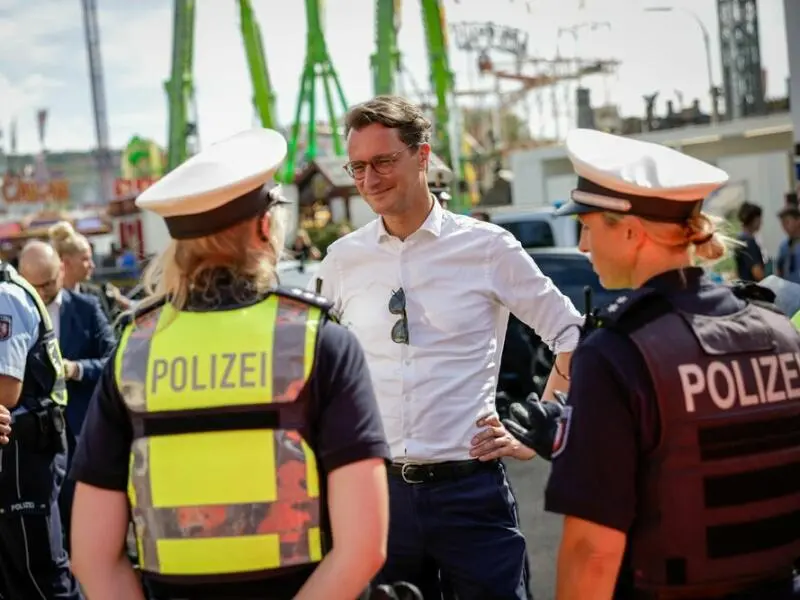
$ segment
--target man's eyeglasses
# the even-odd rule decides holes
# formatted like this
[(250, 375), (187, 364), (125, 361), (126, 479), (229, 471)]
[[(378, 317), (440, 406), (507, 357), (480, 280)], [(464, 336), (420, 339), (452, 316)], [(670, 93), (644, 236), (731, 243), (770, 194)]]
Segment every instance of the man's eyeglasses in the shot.
[(354, 180), (361, 180), (365, 178), (367, 170), (367, 166), (371, 166), (374, 171), (381, 175), (387, 175), (391, 173), (401, 154), (413, 146), (408, 146), (400, 150), (391, 154), (378, 155), (367, 161), (351, 161), (344, 165), (345, 170)]
[(401, 317), (393, 326), (391, 332), (391, 338), (394, 343), (403, 344), (409, 344), (409, 337), (408, 322), (406, 310), (406, 299), (404, 290), (401, 288), (392, 293), (388, 304), (389, 312), (393, 315), (398, 315)]

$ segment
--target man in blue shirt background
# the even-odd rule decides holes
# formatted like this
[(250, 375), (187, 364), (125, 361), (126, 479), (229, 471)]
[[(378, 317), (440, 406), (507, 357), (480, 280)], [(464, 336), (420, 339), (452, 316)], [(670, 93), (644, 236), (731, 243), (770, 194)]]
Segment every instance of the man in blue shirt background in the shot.
[(776, 274), (781, 277), (788, 280), (800, 283), (800, 209), (795, 206), (789, 205), (782, 210), (778, 215), (787, 237), (780, 245), (776, 262)]
[[(38, 439), (29, 444), (21, 419), (32, 420), (31, 406), (23, 406), (21, 400), (26, 397), (23, 387), (29, 355), (43, 336), (42, 316), (36, 302), (34, 288), (3, 280), (0, 284), (0, 405), (11, 411), (12, 416), (10, 443), (2, 449), (0, 476), (0, 598), (40, 598), (44, 600), (77, 600), (83, 597), (70, 571), (68, 557), (63, 545), (61, 524), (57, 500), (65, 474), (66, 456), (64, 452), (31, 452)], [(12, 267), (5, 265), (13, 279), (19, 277)]]

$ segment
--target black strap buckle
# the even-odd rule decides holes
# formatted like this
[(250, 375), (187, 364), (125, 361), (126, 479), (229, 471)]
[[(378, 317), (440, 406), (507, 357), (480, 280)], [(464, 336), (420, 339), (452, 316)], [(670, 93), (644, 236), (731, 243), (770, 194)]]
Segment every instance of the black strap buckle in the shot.
[(50, 430), (51, 421), (50, 416), (48, 410), (39, 410), (34, 413), (34, 416), (38, 432), (43, 435), (47, 435)]

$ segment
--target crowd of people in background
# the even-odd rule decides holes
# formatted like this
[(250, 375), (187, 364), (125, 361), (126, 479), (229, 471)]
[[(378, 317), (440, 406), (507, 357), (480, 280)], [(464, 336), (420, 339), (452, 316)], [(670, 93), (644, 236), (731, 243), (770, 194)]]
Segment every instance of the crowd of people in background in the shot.
[(764, 216), (762, 206), (745, 201), (739, 208), (737, 216), (742, 228), (736, 237), (740, 244), (735, 250), (736, 276), (740, 281), (759, 282), (771, 273), (790, 281), (800, 284), (800, 220), (800, 210), (796, 194), (788, 194), (783, 208), (776, 215), (786, 236), (781, 242), (773, 261), (768, 258), (758, 240), (758, 234), (762, 227)]

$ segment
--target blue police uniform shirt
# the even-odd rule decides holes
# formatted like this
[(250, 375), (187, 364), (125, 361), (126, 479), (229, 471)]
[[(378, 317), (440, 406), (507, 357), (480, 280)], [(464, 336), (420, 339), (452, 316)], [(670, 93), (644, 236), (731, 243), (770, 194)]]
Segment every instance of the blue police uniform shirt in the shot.
[[(17, 285), (9, 282), (0, 282), (0, 375), (5, 375), (23, 381), (28, 354), (38, 339), (41, 318), (35, 302), (24, 289)], [(6, 267), (13, 270), (11, 266)]]
[[(551, 473), (545, 493), (545, 510), (578, 518), (626, 533), (630, 530), (636, 514), (638, 466), (656, 447), (660, 431), (659, 415), (654, 386), (644, 359), (632, 341), (623, 334), (607, 329), (600, 329), (591, 333), (577, 348), (572, 359), (569, 404), (573, 407), (565, 440), (557, 457), (553, 459)], [(724, 316), (741, 310), (745, 304), (726, 287), (716, 284), (698, 267), (668, 272), (654, 277), (643, 286), (664, 292), (676, 307), (685, 312), (711, 316)], [(619, 583), (629, 580), (623, 566)]]

